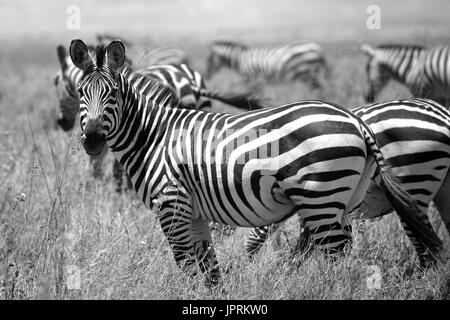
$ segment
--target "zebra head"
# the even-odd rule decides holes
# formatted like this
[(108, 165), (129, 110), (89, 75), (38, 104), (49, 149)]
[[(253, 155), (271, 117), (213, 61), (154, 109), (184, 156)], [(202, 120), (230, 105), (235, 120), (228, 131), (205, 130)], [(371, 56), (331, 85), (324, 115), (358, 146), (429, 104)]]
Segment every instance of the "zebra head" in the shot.
[(103, 45), (96, 47), (95, 58), (93, 59), (86, 45), (80, 40), (73, 40), (70, 47), (70, 55), (74, 64), (83, 71), (83, 75), (78, 85), (78, 92), (80, 99), (80, 123), (84, 140), (83, 145), (87, 153), (91, 155), (95, 155), (101, 153), (106, 143), (106, 139), (109, 133), (114, 132), (117, 126), (118, 102), (120, 98), (119, 82), (118, 79), (119, 75), (117, 70), (122, 67), (125, 61), (125, 48), (122, 42), (119, 40), (112, 41), (106, 48)]
[(425, 49), (424, 47), (415, 45), (401, 45), (397, 44), (391, 45), (381, 45), (375, 48), (363, 43), (361, 49), (369, 58), (367, 62), (366, 68), (368, 83), (367, 90), (365, 96), (366, 102), (372, 103), (389, 81), (391, 79), (395, 80), (407, 86), (411, 86), (410, 80), (414, 78), (415, 67), (419, 58)]
[(79, 99), (74, 82), (74, 77), (76, 73), (72, 64), (64, 46), (60, 45), (57, 48), (57, 54), (61, 68), (57, 73), (54, 80), (54, 83), (59, 104), (60, 112), (61, 114), (56, 123), (65, 131), (71, 130), (74, 126), (79, 106)]

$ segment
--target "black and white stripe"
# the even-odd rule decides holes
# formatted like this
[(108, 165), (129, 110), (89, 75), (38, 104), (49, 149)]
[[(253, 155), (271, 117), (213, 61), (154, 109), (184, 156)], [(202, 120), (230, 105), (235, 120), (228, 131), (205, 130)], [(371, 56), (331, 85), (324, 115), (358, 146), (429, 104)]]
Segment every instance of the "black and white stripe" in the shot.
[(365, 100), (372, 103), (391, 78), (407, 86), (411, 93), (416, 97), (428, 98), (436, 101), (448, 108), (450, 107), (450, 58), (449, 53), (450, 47), (446, 46), (439, 46), (428, 49), (420, 46), (406, 45), (382, 45), (374, 48), (364, 43), (360, 49), (370, 57), (367, 66), (368, 87)]
[[(401, 183), (402, 187), (414, 197), (424, 213), (426, 214), (430, 202), (434, 201), (448, 232), (450, 233), (450, 199), (447, 194), (450, 189), (450, 179), (448, 170), (450, 166), (450, 113), (436, 102), (426, 99), (411, 99), (373, 104), (351, 109), (354, 113), (367, 123), (374, 133), (384, 157), (391, 165), (393, 171)], [(378, 177), (374, 177), (364, 198), (360, 211), (364, 218), (375, 218), (394, 211), (384, 192), (376, 181)], [(251, 231), (246, 242), (246, 250), (250, 256), (258, 252), (260, 248), (267, 238), (271, 227), (256, 228)], [(409, 229), (405, 227), (406, 234), (410, 235)], [(275, 230), (278, 226), (273, 226), (271, 230)]]
[(430, 98), (440, 103), (447, 108), (450, 108), (450, 46), (437, 46), (429, 49), (421, 56), (418, 62), (419, 70), (417, 71), (419, 79), (418, 89), (421, 93), (421, 96)]
[[(260, 102), (256, 98), (252, 98), (250, 94), (246, 92), (234, 94), (216, 92), (206, 88), (204, 81), (200, 73), (192, 69), (186, 65), (162, 65), (150, 66), (146, 68), (135, 71), (136, 72), (158, 80), (162, 83), (174, 89), (176, 94), (184, 105), (199, 109), (207, 107), (211, 107), (211, 99), (217, 100), (239, 108), (247, 109), (257, 109), (261, 108)], [(83, 72), (73, 64), (64, 47), (60, 45), (56, 48), (61, 68), (57, 73), (54, 84), (55, 84), (61, 113), (56, 123), (66, 131), (70, 130), (74, 127), (79, 111), (79, 97), (76, 88), (82, 76)], [(98, 156), (90, 157), (94, 176), (98, 178), (103, 177), (103, 162), (107, 153), (106, 152)], [(122, 182), (125, 177), (121, 171), (119, 163), (115, 163), (113, 167), (113, 175), (118, 186), (118, 190), (121, 190)], [(121, 73), (128, 78), (132, 74), (132, 70), (130, 66), (133, 62), (127, 60), (127, 64), (121, 68)]]
[(299, 78), (303, 78), (314, 86), (320, 86), (319, 82), (317, 78), (319, 70), (323, 68), (327, 69), (325, 58), (321, 47), (314, 43), (292, 43), (287, 45), (275, 47), (250, 47), (233, 42), (217, 41), (210, 46), (207, 68), (207, 75), (210, 76), (219, 70), (223, 67), (227, 67), (235, 70), (241, 74), (248, 77), (262, 77), (278, 81), (283, 80), (290, 80)]
[(135, 69), (140, 69), (152, 65), (189, 64), (189, 60), (186, 52), (180, 48), (169, 46), (161, 46), (150, 49), (146, 46), (138, 45), (129, 41), (124, 41), (123, 38), (108, 34), (97, 34), (98, 45), (105, 45), (117, 39), (121, 39), (127, 46), (127, 56), (133, 64), (132, 64)]
[(417, 85), (419, 81), (417, 74), (417, 67), (419, 59), (426, 50), (424, 47), (413, 45), (381, 45), (375, 48), (363, 43), (361, 50), (369, 56), (366, 68), (368, 83), (367, 90), (365, 96), (366, 102), (373, 102), (382, 90), (391, 79), (395, 80), (407, 86), (410, 91), (414, 94), (418, 94), (417, 89)]
[(117, 71), (125, 62), (125, 49), (121, 41), (114, 41), (106, 48), (98, 47), (95, 61), (90, 56), (87, 48), (81, 40), (73, 40), (70, 52), (75, 65), (85, 72), (79, 84), (81, 128), (84, 134), (84, 148), (88, 154), (98, 154), (106, 144), (126, 169), (138, 194), (148, 208), (157, 207), (159, 220), (179, 266), (183, 267), (195, 265), (196, 259), (211, 284), (218, 283), (220, 275), (207, 221), (247, 227), (263, 226), (284, 220), (298, 211), (312, 233), (312, 238), (319, 247), (332, 252), (341, 249), (351, 238), (348, 213), (360, 206), (371, 179), (378, 169), (382, 186), (399, 215), (406, 221), (420, 243), (432, 253), (436, 253), (442, 245), (432, 229), (423, 222), (423, 213), (412, 198), (397, 183), (385, 163), (372, 132), (359, 118), (342, 107), (318, 101), (306, 101), (234, 115), (208, 112), (180, 107), (172, 90), (156, 81), (144, 81), (141, 75), (134, 75), (129, 81)]

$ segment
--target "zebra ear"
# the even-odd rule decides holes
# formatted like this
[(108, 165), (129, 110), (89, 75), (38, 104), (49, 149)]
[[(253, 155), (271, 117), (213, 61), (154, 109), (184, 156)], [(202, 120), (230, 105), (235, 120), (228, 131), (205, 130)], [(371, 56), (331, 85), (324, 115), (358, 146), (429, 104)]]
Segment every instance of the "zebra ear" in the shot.
[(76, 67), (77, 67), (84, 71), (91, 65), (93, 64), (92, 58), (90, 57), (89, 52), (87, 47), (82, 40), (76, 39), (77, 40), (72, 40), (70, 47), (70, 55), (72, 60)]
[(116, 70), (121, 67), (122, 67), (125, 61), (126, 56), (125, 53), (125, 47), (123, 43), (119, 40), (113, 40), (108, 46), (106, 50), (107, 54), (107, 63), (110, 68), (114, 70)]
[(67, 69), (68, 65), (66, 59), (67, 55), (66, 48), (62, 45), (58, 45), (57, 48), (57, 54), (61, 68), (63, 72)]

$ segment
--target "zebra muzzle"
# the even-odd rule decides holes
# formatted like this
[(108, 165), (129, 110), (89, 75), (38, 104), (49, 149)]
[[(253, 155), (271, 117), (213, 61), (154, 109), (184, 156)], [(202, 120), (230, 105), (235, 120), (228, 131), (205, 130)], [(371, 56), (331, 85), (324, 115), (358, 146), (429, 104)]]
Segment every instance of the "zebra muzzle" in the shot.
[(103, 131), (102, 126), (100, 121), (96, 120), (89, 120), (86, 125), (86, 128), (82, 136), (83, 146), (88, 155), (96, 155), (100, 154), (103, 150), (106, 144), (106, 137)]

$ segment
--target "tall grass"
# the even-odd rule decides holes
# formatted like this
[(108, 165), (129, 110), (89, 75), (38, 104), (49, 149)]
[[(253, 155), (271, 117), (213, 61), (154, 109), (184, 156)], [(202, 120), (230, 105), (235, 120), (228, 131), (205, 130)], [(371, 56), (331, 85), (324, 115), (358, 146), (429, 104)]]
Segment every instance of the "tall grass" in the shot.
[[(57, 65), (54, 49), (57, 43), (50, 42), (38, 48), (40, 60), (31, 52), (3, 47), (0, 57), (0, 112), (0, 297), (6, 299), (315, 299), (448, 299), (450, 295), (450, 263), (446, 262), (428, 270), (420, 270), (413, 249), (394, 215), (370, 222), (354, 222), (354, 245), (346, 249), (345, 255), (331, 259), (316, 250), (306, 256), (290, 257), (290, 249), (298, 236), (298, 224), (293, 219), (277, 236), (273, 236), (253, 260), (249, 260), (244, 253), (244, 239), (248, 229), (239, 229), (229, 237), (214, 233), (214, 242), (223, 274), (223, 290), (208, 290), (203, 285), (203, 277), (188, 278), (176, 265), (155, 215), (145, 208), (133, 192), (116, 194), (111, 175), (111, 154), (106, 164), (104, 179), (92, 179), (88, 158), (78, 143), (78, 131), (64, 133), (53, 125), (58, 112), (52, 81)], [(270, 85), (260, 82), (251, 85), (230, 71), (223, 71), (208, 82), (209, 87), (230, 91), (246, 88), (260, 93), (273, 105), (304, 99), (321, 99), (351, 106), (361, 104), (365, 78), (364, 71), (365, 57), (357, 52), (357, 46), (336, 43), (325, 46), (333, 66), (333, 73), (322, 90), (312, 90), (301, 83), (285, 83)], [(204, 44), (193, 43), (194, 65), (200, 69), (204, 68)], [(432, 221), (447, 249), (450, 241), (439, 217), (431, 210)], [(393, 85), (383, 93), (383, 98), (405, 97), (409, 95), (401, 86)], [(369, 283), (375, 269), (380, 271), (380, 288), (374, 288)], [(218, 102), (213, 111), (239, 112)]]

